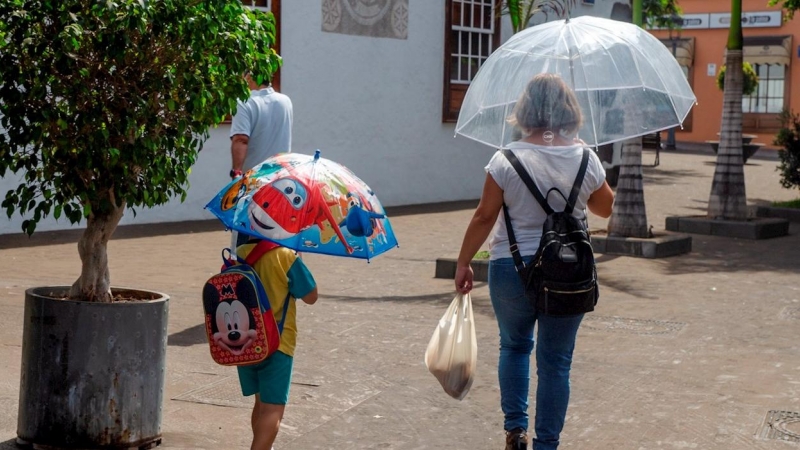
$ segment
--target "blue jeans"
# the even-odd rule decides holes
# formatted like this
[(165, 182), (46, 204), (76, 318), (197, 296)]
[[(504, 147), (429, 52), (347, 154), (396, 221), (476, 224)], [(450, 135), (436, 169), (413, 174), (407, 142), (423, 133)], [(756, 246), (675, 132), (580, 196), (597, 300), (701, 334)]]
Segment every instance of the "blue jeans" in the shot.
[[(504, 426), (507, 431), (519, 427), (528, 430), (528, 399), (530, 380), (530, 359), (534, 344), (534, 325), (538, 323), (536, 352), (537, 378), (535, 428), (536, 436), (534, 440), (536, 450), (555, 450), (559, 443), (559, 436), (564, 424), (570, 393), (569, 376), (577, 332), (583, 316), (555, 317), (537, 314), (533, 304), (524, 294), (524, 286), (510, 257), (490, 261), (488, 281), (491, 299), (499, 326), (500, 348), (498, 372), (501, 395), (501, 406), (505, 416)], [(533, 257), (527, 257), (525, 262), (529, 262)]]

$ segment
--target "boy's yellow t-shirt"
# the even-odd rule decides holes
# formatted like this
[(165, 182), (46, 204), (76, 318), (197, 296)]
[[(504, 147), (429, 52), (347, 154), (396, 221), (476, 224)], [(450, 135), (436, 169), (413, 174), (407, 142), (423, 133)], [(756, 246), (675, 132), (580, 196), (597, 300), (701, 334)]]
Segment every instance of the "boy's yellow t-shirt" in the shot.
[[(283, 315), (283, 310), (287, 295), (289, 295), (288, 309), (283, 326), (279, 351), (293, 357), (297, 339), (296, 308), (296, 299), (301, 298), (310, 293), (316, 286), (315, 280), (305, 265), (293, 250), (283, 247), (277, 247), (265, 253), (255, 264), (254, 268), (261, 279), (268, 297), (275, 321), (279, 323)], [(237, 247), (237, 255), (241, 258), (245, 258), (252, 251), (256, 244), (250, 243)]]

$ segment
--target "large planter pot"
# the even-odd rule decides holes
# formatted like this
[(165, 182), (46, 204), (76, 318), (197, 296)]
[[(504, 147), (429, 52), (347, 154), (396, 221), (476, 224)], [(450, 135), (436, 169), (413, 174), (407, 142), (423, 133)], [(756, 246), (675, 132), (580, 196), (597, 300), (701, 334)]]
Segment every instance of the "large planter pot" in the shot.
[(160, 444), (163, 390), (167, 339), (168, 298), (165, 294), (125, 289), (111, 289), (115, 294), (152, 299), (110, 303), (96, 303), (62, 300), (69, 287), (42, 287), (27, 290), (25, 298), (19, 409), (17, 434), (19, 443), (33, 444), (35, 448), (73, 449), (150, 448)]

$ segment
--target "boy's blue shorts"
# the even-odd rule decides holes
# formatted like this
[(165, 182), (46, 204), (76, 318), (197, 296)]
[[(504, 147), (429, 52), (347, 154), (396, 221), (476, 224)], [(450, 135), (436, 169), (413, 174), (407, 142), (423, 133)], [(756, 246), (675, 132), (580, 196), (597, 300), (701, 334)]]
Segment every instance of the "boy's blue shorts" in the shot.
[(284, 405), (288, 403), (293, 364), (293, 358), (277, 350), (264, 361), (258, 364), (250, 366), (241, 366), (237, 367), (242, 392), (244, 396), (259, 394), (261, 403)]

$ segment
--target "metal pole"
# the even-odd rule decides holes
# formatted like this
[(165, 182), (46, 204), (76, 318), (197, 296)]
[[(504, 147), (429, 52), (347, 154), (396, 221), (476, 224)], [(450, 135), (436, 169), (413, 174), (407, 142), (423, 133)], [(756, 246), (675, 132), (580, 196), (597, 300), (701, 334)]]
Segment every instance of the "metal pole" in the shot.
[[(675, 150), (676, 148), (675, 135), (675, 131), (676, 127), (668, 129), (667, 135), (667, 139), (665, 149), (670, 150)], [(677, 39), (671, 36), (670, 37), (672, 48), (672, 53), (673, 57), (676, 57), (677, 47)], [(670, 35), (672, 34), (672, 30), (670, 30)]]

